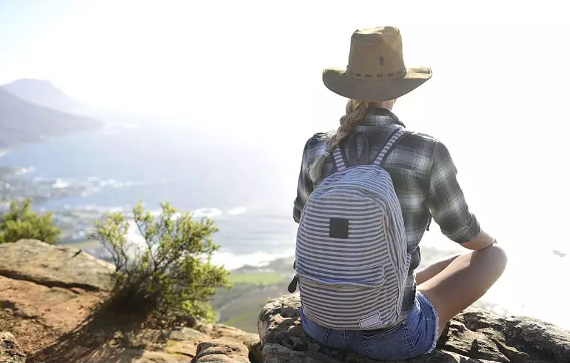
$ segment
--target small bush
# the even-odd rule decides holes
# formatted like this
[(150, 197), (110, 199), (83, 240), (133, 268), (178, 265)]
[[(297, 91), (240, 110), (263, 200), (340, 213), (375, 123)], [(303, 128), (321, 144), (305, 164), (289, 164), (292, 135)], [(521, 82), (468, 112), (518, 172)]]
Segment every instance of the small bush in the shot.
[(161, 204), (162, 211), (161, 216), (156, 219), (139, 204), (133, 209), (134, 221), (144, 239), (144, 243), (136, 245), (127, 239), (129, 224), (123, 213), (114, 213), (109, 215), (101, 222), (97, 222), (93, 238), (101, 242), (110, 255), (110, 259), (116, 266), (116, 283), (107, 307), (116, 312), (126, 312), (139, 318), (149, 318), (158, 313), (159, 320), (164, 322), (182, 316), (207, 319), (213, 321), (216, 316), (208, 302), (218, 287), (230, 287), (227, 278), (229, 274), (223, 267), (211, 265), (211, 256), (220, 247), (212, 242), (212, 236), (218, 229), (210, 219), (204, 218), (200, 221), (195, 221), (189, 213), (179, 214), (169, 203)]
[(51, 211), (40, 215), (32, 210), (32, 199), (27, 199), (20, 204), (14, 200), (10, 204), (10, 210), (2, 216), (0, 223), (0, 243), (9, 242), (15, 242), (21, 239), (36, 239), (50, 244), (54, 244), (61, 233), (61, 230), (53, 224)]

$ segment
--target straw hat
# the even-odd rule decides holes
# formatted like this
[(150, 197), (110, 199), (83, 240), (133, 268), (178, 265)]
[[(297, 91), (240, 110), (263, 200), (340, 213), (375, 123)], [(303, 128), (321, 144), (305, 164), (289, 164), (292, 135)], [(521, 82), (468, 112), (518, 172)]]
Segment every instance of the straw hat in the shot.
[(398, 28), (389, 26), (357, 30), (352, 34), (348, 66), (344, 69), (336, 68), (325, 68), (322, 76), (324, 84), (332, 91), (344, 97), (362, 101), (383, 101), (398, 98), (412, 91), (431, 78), (432, 74), (431, 69), (423, 67), (412, 68), (405, 65), (402, 48), (402, 38)]

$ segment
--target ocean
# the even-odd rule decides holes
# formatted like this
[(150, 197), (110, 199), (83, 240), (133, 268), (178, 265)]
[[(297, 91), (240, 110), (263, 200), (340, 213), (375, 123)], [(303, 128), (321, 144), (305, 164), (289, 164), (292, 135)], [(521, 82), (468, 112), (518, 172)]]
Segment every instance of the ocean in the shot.
[(35, 207), (53, 210), (82, 209), (108, 211), (128, 211), (141, 200), (147, 210), (157, 211), (161, 202), (169, 201), (178, 210), (193, 212), (196, 217), (205, 216), (213, 218), (220, 230), (213, 238), (222, 247), (216, 259), (231, 269), (247, 263), (254, 264), (279, 257), (291, 256), (294, 252), (295, 225), (292, 218), (292, 208), (296, 190), (296, 174), (279, 159), (275, 160), (251, 147), (238, 147), (240, 143), (224, 142), (209, 135), (174, 123), (157, 125), (117, 124), (107, 126), (101, 130), (76, 133), (34, 144), (26, 144), (8, 152), (0, 160), (0, 166), (24, 167), (27, 173), (21, 176), (31, 180), (54, 180), (53, 188), (62, 188), (73, 184), (87, 187), (83, 195), (54, 199)]
[[(157, 124), (111, 124), (100, 130), (71, 134), (39, 143), (23, 145), (8, 152), (0, 158), (0, 166), (24, 167), (27, 172), (23, 177), (32, 180), (54, 180), (53, 188), (60, 188), (70, 185), (82, 185), (87, 188), (81, 195), (50, 200), (37, 207), (53, 210), (86, 209), (106, 211), (113, 210), (127, 211), (140, 200), (148, 210), (157, 211), (160, 202), (168, 201), (177, 209), (194, 212), (196, 216), (208, 216), (213, 218), (220, 229), (213, 239), (222, 247), (213, 260), (232, 269), (248, 264), (253, 265), (294, 254), (296, 226), (292, 218), (292, 211), (303, 143), (310, 134), (298, 134), (286, 141), (295, 144), (299, 152), (295, 154), (281, 152), (285, 141), (278, 138), (261, 139), (254, 135), (242, 135), (236, 131), (230, 137), (217, 134), (215, 130), (199, 130), (187, 125), (173, 122)], [(559, 254), (554, 253), (551, 244), (532, 243), (515, 234), (509, 240), (507, 231), (500, 236), (509, 255), (509, 265), (501, 280), (481, 299), (499, 313), (506, 311), (511, 314), (535, 316), (570, 330), (570, 315), (560, 308), (569, 297), (564, 279), (570, 276), (569, 251), (565, 244), (557, 243)], [(443, 238), (434, 224), (422, 241), (424, 245), (451, 252), (460, 251), (458, 247)]]

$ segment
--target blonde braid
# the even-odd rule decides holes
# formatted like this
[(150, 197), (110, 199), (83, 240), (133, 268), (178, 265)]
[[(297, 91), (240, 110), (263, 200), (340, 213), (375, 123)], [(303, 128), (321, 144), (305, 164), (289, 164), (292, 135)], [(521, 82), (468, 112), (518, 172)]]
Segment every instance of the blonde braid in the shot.
[(309, 171), (309, 175), (312, 181), (314, 182), (320, 179), (322, 175), (325, 162), (327, 155), (332, 153), (335, 147), (341, 143), (343, 139), (349, 136), (357, 122), (361, 120), (367, 112), (368, 106), (368, 102), (354, 100), (350, 99), (346, 106), (346, 114), (340, 118), (340, 125), (335, 133), (330, 138), (328, 142), (327, 153), (319, 156), (312, 165)]

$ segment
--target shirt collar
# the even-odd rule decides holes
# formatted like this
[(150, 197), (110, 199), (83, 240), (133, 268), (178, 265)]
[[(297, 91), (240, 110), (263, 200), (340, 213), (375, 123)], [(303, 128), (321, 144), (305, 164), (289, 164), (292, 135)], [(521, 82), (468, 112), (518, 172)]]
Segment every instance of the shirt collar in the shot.
[(371, 129), (371, 127), (384, 126), (392, 125), (394, 124), (399, 125), (405, 128), (405, 126), (398, 118), (394, 113), (387, 109), (383, 108), (370, 108), (366, 114), (363, 119), (358, 122), (356, 127), (356, 131), (366, 131)]

